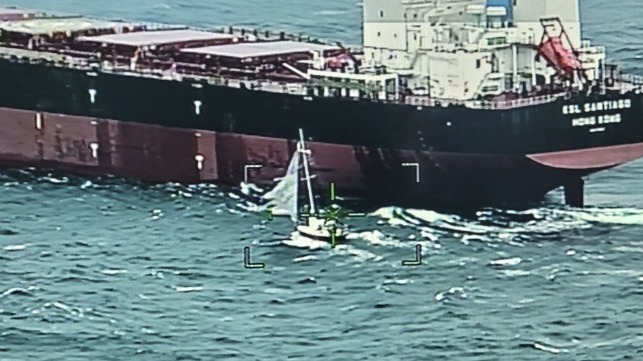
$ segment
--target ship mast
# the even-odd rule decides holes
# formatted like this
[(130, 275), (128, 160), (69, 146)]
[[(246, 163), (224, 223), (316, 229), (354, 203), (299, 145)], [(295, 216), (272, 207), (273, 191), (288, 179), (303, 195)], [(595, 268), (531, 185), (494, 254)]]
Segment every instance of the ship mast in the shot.
[(304, 138), (303, 129), (300, 128), (299, 131), (300, 145), (298, 150), (302, 153), (303, 162), (306, 181), (308, 196), (309, 200), (310, 212), (311, 214), (315, 214), (316, 212), (312, 190), (312, 188), (307, 156), (309, 152), (306, 148)]

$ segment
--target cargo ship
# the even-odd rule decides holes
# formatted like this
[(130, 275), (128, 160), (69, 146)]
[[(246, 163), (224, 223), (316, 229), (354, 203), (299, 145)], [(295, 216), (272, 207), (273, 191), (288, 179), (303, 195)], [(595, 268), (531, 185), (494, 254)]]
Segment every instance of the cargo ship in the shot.
[(95, 19), (77, 15), (64, 16), (13, 8), (0, 8), (0, 165), (7, 167), (32, 167), (98, 175), (112, 175), (152, 182), (211, 183), (237, 185), (244, 180), (265, 187), (284, 174), (297, 144), (298, 129), (303, 128), (314, 160), (313, 169), (318, 187), (334, 182), (341, 195), (440, 205), (488, 205), (537, 201), (553, 190), (563, 186), (567, 204), (582, 207), (584, 177), (643, 157), (643, 78), (627, 74), (606, 60), (605, 48), (582, 38), (578, 0), (363, 0), (363, 45), (354, 47), (304, 36), (264, 30), (226, 28), (205, 30), (188, 27)]

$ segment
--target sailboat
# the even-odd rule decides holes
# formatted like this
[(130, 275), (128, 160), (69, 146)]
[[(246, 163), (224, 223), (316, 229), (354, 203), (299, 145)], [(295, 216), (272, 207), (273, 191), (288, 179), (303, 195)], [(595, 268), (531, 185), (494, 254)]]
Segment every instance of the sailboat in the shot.
[[(337, 221), (321, 214), (316, 206), (312, 186), (309, 159), (312, 153), (306, 146), (302, 129), (299, 129), (299, 142), (288, 167), (286, 174), (272, 190), (265, 194), (262, 198), (270, 201), (272, 207), (270, 209), (273, 216), (289, 216), (294, 224), (295, 232), (304, 237), (316, 240), (330, 242), (334, 245), (345, 238), (345, 233), (341, 224)], [(305, 194), (301, 196), (301, 183), (305, 184)], [(305, 202), (300, 207), (300, 198), (305, 198)]]

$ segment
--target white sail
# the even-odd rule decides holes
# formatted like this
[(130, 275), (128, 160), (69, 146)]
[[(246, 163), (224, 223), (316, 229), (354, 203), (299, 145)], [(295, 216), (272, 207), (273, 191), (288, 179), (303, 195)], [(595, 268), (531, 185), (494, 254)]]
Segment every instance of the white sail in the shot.
[(262, 199), (269, 201), (265, 208), (270, 208), (273, 215), (278, 216), (289, 216), (295, 223), (298, 218), (298, 189), (299, 185), (300, 151), (294, 153), (289, 165), (285, 176), (281, 178), (274, 188), (262, 196)]

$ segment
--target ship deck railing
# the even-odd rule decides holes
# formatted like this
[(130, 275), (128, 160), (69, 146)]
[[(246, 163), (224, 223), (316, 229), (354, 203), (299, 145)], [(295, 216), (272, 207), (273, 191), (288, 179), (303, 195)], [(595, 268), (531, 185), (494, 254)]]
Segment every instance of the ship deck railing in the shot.
[[(305, 85), (291, 82), (267, 79), (253, 79), (253, 72), (242, 75), (243, 69), (232, 69), (239, 74), (231, 76), (210, 73), (206, 70), (188, 67), (183, 71), (176, 72), (169, 69), (165, 69), (138, 66), (133, 70), (124, 62), (110, 62), (98, 64), (90, 59), (91, 53), (82, 54), (75, 52), (68, 54), (57, 52), (46, 52), (15, 48), (1, 47), (0, 58), (13, 59), (27, 63), (50, 62), (62, 67), (92, 71), (98, 66), (101, 71), (133, 76), (143, 76), (181, 81), (186, 80), (215, 85), (223, 85), (236, 88), (244, 88), (298, 95), (307, 96), (307, 89)], [(404, 104), (421, 107), (433, 107), (462, 106), (474, 109), (502, 110), (550, 103), (562, 98), (569, 97), (569, 93), (563, 92), (508, 100), (461, 100), (433, 98), (428, 96), (406, 96), (403, 100), (396, 96), (384, 99), (370, 99), (376, 102), (380, 101)], [(614, 81), (614, 86), (609, 88), (622, 91), (643, 90), (643, 76), (624, 74)], [(347, 100), (355, 98), (347, 96)], [(178, 63), (179, 68), (184, 64)]]
[(643, 76), (636, 75), (632, 74), (623, 74), (621, 77), (621, 82), (626, 83), (628, 83), (637, 86), (643, 86)]
[(567, 96), (567, 93), (558, 93), (554, 94), (549, 94), (538, 96), (521, 98), (509, 100), (460, 100), (433, 98), (425, 96), (406, 96), (405, 103), (410, 105), (432, 107), (463, 106), (468, 108), (477, 109), (495, 110), (508, 109), (530, 106), (550, 103)]
[(636, 75), (630, 74), (622, 74), (614, 81), (613, 85), (606, 87), (607, 89), (621, 91), (619, 92), (625, 93), (633, 91), (638, 92), (643, 92), (643, 76)]

